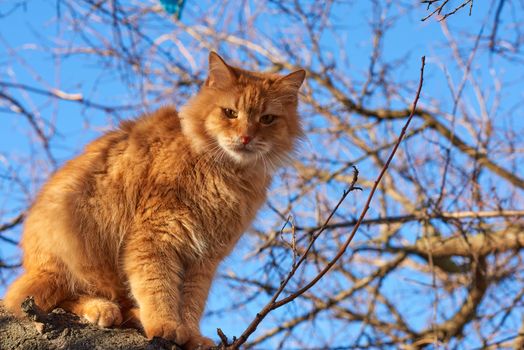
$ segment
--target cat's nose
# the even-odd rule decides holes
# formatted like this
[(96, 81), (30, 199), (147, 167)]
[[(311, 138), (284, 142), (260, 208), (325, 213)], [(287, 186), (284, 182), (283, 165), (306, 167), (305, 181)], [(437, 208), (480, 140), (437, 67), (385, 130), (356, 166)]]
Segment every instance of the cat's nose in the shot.
[(247, 135), (243, 135), (245, 136), (241, 136), (241, 142), (245, 145), (247, 145), (252, 139), (252, 137)]

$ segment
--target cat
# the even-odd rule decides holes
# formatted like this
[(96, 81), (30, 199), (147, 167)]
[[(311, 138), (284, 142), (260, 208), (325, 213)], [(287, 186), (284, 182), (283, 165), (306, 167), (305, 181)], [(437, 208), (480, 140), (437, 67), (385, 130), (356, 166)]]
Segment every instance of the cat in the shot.
[(253, 72), (230, 66), (216, 53), (210, 52), (208, 78), (200, 90), (179, 112), (168, 106), (132, 121), (124, 121), (118, 129), (107, 133), (86, 146), (84, 152), (60, 168), (42, 188), (28, 214), (21, 242), (24, 272), (7, 290), (4, 305), (16, 315), (21, 316), (20, 304), (28, 296), (33, 296), (38, 306), (46, 311), (61, 307), (103, 327), (108, 327), (138, 323), (149, 338), (157, 336), (180, 343), (185, 349), (208, 348), (215, 344), (200, 333), (200, 322), (211, 283), (218, 265), (231, 251), (264, 202), (274, 171), (287, 162), (303, 132), (297, 110), (299, 89), (305, 78), (305, 70), (298, 70), (287, 75)]

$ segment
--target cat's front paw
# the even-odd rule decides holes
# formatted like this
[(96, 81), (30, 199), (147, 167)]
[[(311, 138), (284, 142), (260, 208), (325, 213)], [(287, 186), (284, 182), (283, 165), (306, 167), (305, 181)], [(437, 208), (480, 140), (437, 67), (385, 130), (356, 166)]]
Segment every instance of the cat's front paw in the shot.
[(186, 350), (207, 350), (216, 345), (210, 338), (205, 337), (201, 335), (192, 335), (187, 342), (183, 345), (183, 349)]
[(168, 340), (173, 341), (180, 345), (186, 343), (189, 339), (190, 334), (186, 327), (177, 322), (173, 321), (165, 320), (159, 320), (151, 321), (152, 320), (143, 323), (144, 330), (148, 338), (151, 339), (155, 337), (160, 337)]

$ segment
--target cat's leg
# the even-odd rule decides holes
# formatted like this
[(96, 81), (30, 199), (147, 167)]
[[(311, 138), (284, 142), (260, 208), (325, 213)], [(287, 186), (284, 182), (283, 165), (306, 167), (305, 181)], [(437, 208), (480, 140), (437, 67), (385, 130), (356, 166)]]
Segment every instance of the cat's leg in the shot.
[(58, 303), (70, 296), (69, 284), (67, 281), (65, 269), (59, 264), (55, 264), (50, 260), (46, 266), (32, 266), (20, 276), (16, 280), (8, 289), (4, 298), (4, 304), (6, 308), (17, 316), (22, 318), (23, 314), (21, 308), (21, 304), (26, 297), (30, 296), (34, 297), (36, 305), (46, 312), (50, 311), (56, 307)]
[(151, 235), (147, 233), (140, 233), (129, 239), (124, 250), (123, 265), (133, 295), (139, 308), (140, 320), (147, 338), (160, 337), (183, 344), (188, 340), (189, 332), (181, 320), (179, 312), (180, 298), (180, 291), (183, 273), (182, 262), (173, 245), (162, 238), (163, 232), (156, 235)]
[(215, 345), (212, 340), (201, 335), (200, 330), (200, 322), (206, 303), (211, 285), (219, 261), (208, 261), (204, 264), (199, 263), (195, 263), (187, 267), (184, 274), (184, 278), (182, 290), (182, 308), (181, 314), (183, 322), (187, 325), (190, 330), (191, 334), (188, 342), (184, 345), (184, 349), (190, 350), (197, 349), (206, 349)]

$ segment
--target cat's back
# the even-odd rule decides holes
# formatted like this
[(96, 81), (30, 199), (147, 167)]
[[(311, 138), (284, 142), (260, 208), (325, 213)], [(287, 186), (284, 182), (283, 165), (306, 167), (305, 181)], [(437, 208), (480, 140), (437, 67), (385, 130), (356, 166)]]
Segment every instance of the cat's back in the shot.
[(127, 151), (139, 151), (144, 152), (151, 151), (155, 146), (164, 145), (171, 142), (175, 139), (181, 137), (181, 129), (180, 122), (176, 109), (171, 106), (164, 106), (151, 113), (143, 115), (137, 119), (124, 121), (120, 125), (119, 130), (124, 133), (128, 137), (130, 149)]
[(44, 246), (61, 247), (65, 241), (72, 241), (73, 236), (82, 235), (94, 237), (100, 235), (107, 237), (121, 235), (134, 213), (137, 200), (140, 196), (156, 152), (166, 144), (180, 137), (180, 126), (176, 110), (171, 107), (164, 107), (153, 113), (144, 115), (134, 120), (122, 122), (119, 127), (104, 134), (86, 146), (81, 154), (67, 162), (50, 177), (38, 194), (30, 210), (25, 224), (22, 245), (27, 249), (38, 248)]
[(85, 207), (90, 200), (94, 202), (104, 202), (104, 198), (110, 196), (118, 197), (126, 195), (126, 187), (138, 188), (137, 179), (143, 177), (151, 163), (155, 152), (162, 148), (165, 143), (172, 143), (175, 138), (180, 137), (180, 124), (176, 110), (172, 107), (164, 107), (152, 113), (144, 115), (136, 119), (121, 122), (117, 129), (107, 132), (87, 145), (81, 154), (67, 162), (51, 176), (36, 198), (32, 208), (31, 213), (42, 211), (47, 212), (68, 208)]

